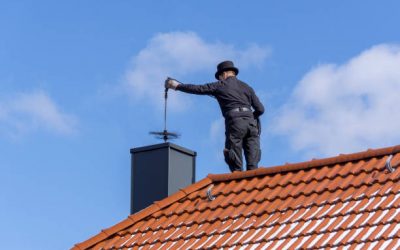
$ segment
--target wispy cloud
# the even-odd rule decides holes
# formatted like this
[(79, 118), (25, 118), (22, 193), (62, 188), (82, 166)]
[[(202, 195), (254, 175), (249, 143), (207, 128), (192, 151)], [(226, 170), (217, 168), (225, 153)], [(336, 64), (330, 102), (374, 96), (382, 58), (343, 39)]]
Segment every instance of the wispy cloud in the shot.
[(345, 152), (350, 152), (375, 147), (398, 144), (400, 140), (400, 114), (398, 110), (400, 87), (400, 46), (383, 44), (369, 49), (342, 65), (329, 64), (319, 65), (304, 76), (295, 89), (289, 101), (283, 108), (281, 114), (274, 125), (276, 133), (287, 135), (294, 149), (316, 154), (330, 155)]
[(77, 120), (75, 116), (63, 113), (51, 98), (44, 91), (35, 91), (37, 92), (25, 93), (17, 93), (0, 98), (0, 133), (7, 136), (14, 137), (19, 137), (35, 130), (44, 130), (64, 135), (74, 134), (76, 132)]
[[(163, 82), (167, 76), (179, 78), (195, 73), (207, 73), (212, 81), (214, 71), (218, 62), (228, 59), (234, 60), (237, 65), (242, 68), (261, 65), (269, 54), (271, 49), (255, 44), (250, 45), (244, 49), (237, 49), (234, 45), (217, 42), (207, 42), (193, 32), (173, 32), (169, 33), (163, 33), (155, 35), (141, 51), (133, 57), (131, 66), (126, 72), (124, 85), (128, 93), (136, 100), (147, 102), (159, 107), (162, 107)], [(169, 104), (172, 110), (177, 110), (184, 109), (188, 102), (187, 96), (172, 95)]]

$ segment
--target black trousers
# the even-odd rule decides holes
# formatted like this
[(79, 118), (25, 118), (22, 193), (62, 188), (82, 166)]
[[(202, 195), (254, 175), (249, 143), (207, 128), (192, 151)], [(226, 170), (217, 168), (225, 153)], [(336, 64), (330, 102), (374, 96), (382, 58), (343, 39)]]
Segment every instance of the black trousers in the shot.
[(226, 163), (228, 164), (231, 171), (243, 171), (242, 149), (243, 150), (246, 162), (246, 166), (247, 170), (257, 169), (261, 156), (259, 130), (257, 120), (253, 118), (247, 117), (238, 117), (233, 119), (227, 120), (225, 122), (226, 135), (224, 155)]

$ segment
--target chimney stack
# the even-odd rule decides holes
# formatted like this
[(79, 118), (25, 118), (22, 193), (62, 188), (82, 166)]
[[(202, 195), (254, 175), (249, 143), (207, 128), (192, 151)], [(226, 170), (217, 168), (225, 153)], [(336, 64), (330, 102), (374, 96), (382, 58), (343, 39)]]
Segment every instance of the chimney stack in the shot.
[(154, 202), (162, 199), (195, 182), (195, 164), (196, 152), (190, 150), (168, 142), (160, 144), (130, 149), (131, 155), (131, 214), (135, 213), (145, 208)]

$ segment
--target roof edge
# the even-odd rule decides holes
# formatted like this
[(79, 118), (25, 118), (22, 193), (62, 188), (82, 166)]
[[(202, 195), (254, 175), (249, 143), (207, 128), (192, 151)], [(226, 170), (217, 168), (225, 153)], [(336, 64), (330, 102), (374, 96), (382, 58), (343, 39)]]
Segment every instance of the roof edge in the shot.
[(71, 250), (84, 250), (89, 248), (111, 236), (116, 233), (129, 227), (135, 223), (160, 210), (165, 207), (170, 205), (175, 202), (200, 189), (212, 183), (212, 180), (207, 177), (180, 190), (173, 194), (159, 201), (155, 201), (152, 205), (134, 214), (130, 215), (125, 219), (113, 226), (109, 228), (101, 230), (101, 232), (95, 235), (87, 240), (80, 243), (75, 244)]
[(377, 149), (369, 149), (365, 151), (355, 153), (347, 154), (342, 154), (338, 155), (338, 156), (320, 159), (315, 159), (308, 161), (297, 163), (288, 163), (284, 165), (275, 166), (269, 167), (264, 167), (253, 170), (247, 171), (230, 173), (226, 174), (210, 174), (206, 176), (214, 182), (218, 182), (230, 180), (240, 179), (253, 177), (286, 172), (302, 170), (319, 167), (332, 165), (366, 159), (398, 153), (400, 152), (400, 145), (395, 146)]

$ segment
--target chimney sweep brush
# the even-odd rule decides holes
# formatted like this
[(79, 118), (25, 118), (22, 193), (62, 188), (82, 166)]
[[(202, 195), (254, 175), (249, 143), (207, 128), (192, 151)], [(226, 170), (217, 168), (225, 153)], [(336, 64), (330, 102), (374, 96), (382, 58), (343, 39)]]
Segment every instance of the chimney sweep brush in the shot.
[(153, 132), (155, 131), (149, 132), (150, 134), (155, 136), (158, 139), (163, 139), (166, 143), (168, 140), (175, 139), (179, 138), (180, 135), (176, 133), (170, 132), (167, 131), (167, 106), (168, 92), (168, 88), (165, 88), (164, 99), (164, 130), (161, 132)]

